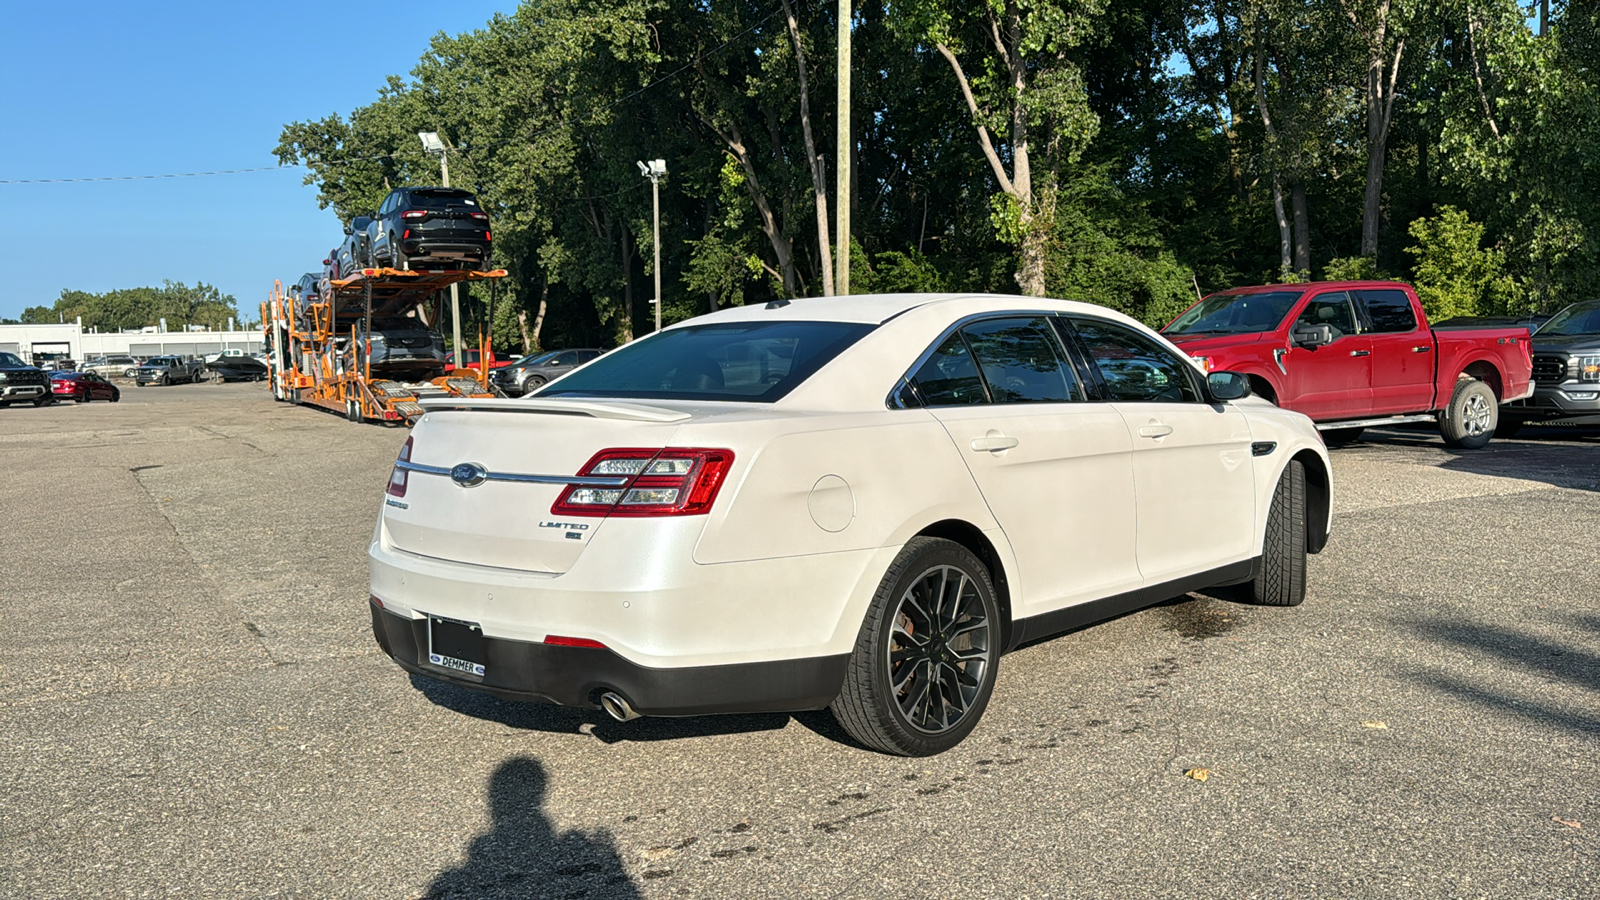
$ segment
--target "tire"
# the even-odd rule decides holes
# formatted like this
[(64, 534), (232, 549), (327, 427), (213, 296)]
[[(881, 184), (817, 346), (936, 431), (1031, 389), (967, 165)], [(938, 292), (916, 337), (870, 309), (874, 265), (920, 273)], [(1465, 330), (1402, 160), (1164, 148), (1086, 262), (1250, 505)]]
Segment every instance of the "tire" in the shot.
[(1343, 447), (1357, 440), (1364, 431), (1364, 427), (1330, 429), (1321, 433), (1327, 447)]
[(54, 398), (47, 395), (38, 398), (32, 401), (33, 404), (37, 409), (53, 403)]
[(347, 399), (346, 404), (346, 414), (347, 420), (353, 423), (359, 423), (363, 421), (359, 400)]
[(538, 389), (547, 383), (547, 379), (539, 375), (531, 375), (524, 383), (522, 387), (522, 394), (525, 395)]
[(162, 386), (170, 386), (172, 382), (171, 379), (170, 374), (163, 374), (159, 380), (158, 384)]
[(1464, 378), (1458, 381), (1449, 402), (1440, 417), (1440, 432), (1447, 446), (1462, 449), (1480, 449), (1489, 443), (1498, 426), (1498, 407), (1496, 397), (1488, 385), (1480, 380)]
[(136, 374), (136, 369), (130, 368), (123, 371), (123, 376), (127, 378), (134, 378)]
[(1526, 424), (1525, 420), (1512, 416), (1501, 416), (1498, 421), (1493, 433), (1495, 438), (1508, 439), (1515, 437)]
[(86, 392), (81, 396), (74, 395), (73, 399), (76, 404), (86, 404), (92, 401), (92, 397)]
[(11, 401), (0, 401), (0, 409), (10, 408), (8, 407), (11, 405)]
[(120, 401), (120, 390), (114, 390), (110, 398), (109, 397), (109, 402), (116, 403)]
[(1253, 603), (1272, 606), (1298, 606), (1304, 601), (1306, 586), (1307, 535), (1306, 510), (1306, 486), (1303, 464), (1297, 460), (1291, 460), (1281, 476), (1269, 509), (1259, 572), (1250, 585), (1250, 598)]
[(409, 262), (404, 253), (403, 248), (398, 240), (391, 233), (390, 238), (390, 249), (391, 267), (397, 269), (405, 271), (409, 271)]
[[(889, 568), (871, 602), (849, 663), (842, 691), (830, 707), (839, 723), (862, 744), (885, 753), (906, 756), (930, 756), (954, 747), (974, 729), (989, 700), (996, 680), (1002, 637), (1002, 623), (989, 571), (970, 551), (953, 541), (919, 536), (906, 544)], [(936, 671), (934, 690), (922, 690)], [(919, 627), (926, 640), (916, 644)], [(930, 599), (938, 602), (932, 610), (927, 607)]]

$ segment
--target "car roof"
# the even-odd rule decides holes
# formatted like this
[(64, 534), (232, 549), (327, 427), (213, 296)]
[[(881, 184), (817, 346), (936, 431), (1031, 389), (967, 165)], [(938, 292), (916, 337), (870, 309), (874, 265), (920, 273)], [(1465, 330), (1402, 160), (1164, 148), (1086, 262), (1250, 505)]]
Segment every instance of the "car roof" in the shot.
[(1010, 294), (950, 293), (855, 295), (795, 299), (791, 301), (733, 307), (682, 322), (672, 327), (730, 321), (788, 320), (848, 322), (870, 324), (880, 324), (913, 310), (940, 311), (951, 317), (1008, 309), (1047, 310), (1072, 313), (1121, 316), (1106, 307), (1089, 303)]

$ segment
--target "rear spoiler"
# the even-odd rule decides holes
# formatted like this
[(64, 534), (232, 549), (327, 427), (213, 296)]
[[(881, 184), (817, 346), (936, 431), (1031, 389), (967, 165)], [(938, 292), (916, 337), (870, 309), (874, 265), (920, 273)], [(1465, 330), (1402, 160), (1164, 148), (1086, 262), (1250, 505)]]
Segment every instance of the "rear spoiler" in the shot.
[(677, 422), (690, 418), (691, 414), (683, 411), (639, 404), (611, 401), (537, 399), (465, 398), (427, 398), (419, 401), (424, 410), (478, 410), (508, 412), (581, 415), (598, 418), (663, 423)]

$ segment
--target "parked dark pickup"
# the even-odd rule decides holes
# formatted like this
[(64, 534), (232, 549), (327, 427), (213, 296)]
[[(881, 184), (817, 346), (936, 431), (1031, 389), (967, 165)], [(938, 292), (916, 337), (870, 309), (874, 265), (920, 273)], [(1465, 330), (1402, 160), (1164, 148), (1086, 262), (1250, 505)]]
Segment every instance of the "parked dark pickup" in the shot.
[(1532, 337), (1534, 396), (1505, 408), (1497, 435), (1508, 436), (1525, 424), (1558, 423), (1572, 425), (1600, 425), (1600, 299), (1571, 304), (1554, 315), (1535, 332)]
[(0, 408), (8, 407), (12, 402), (28, 401), (37, 406), (43, 406), (53, 401), (49, 378), (42, 369), (25, 364), (17, 355), (0, 351)]

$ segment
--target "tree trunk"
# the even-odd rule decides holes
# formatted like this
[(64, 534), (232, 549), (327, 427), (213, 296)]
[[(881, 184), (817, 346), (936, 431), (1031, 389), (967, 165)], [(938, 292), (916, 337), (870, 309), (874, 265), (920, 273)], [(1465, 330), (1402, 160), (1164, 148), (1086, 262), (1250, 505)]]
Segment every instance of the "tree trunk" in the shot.
[(1367, 46), (1367, 64), (1365, 97), (1367, 116), (1367, 146), (1369, 159), (1362, 217), (1361, 255), (1376, 257), (1381, 221), (1382, 182), (1386, 156), (1386, 145), (1394, 108), (1398, 71), (1405, 44), (1404, 37), (1395, 42), (1391, 58), (1389, 49), (1390, 33), (1390, 0), (1383, 0), (1369, 13), (1359, 12), (1347, 3), (1344, 8), (1350, 21), (1365, 39)]
[(1292, 234), (1290, 222), (1285, 210), (1281, 176), (1275, 171), (1272, 178), (1273, 201), (1280, 235), (1280, 279), (1286, 279), (1293, 271), (1292, 244)]
[(622, 335), (622, 343), (629, 343), (633, 338), (634, 294), (632, 273), (632, 261), (633, 255), (630, 245), (628, 228), (621, 228), (620, 250), (622, 267), (624, 274), (624, 308), (625, 312)]
[[(796, 58), (801, 117), (807, 163), (813, 183), (820, 264), (824, 296), (835, 295), (833, 267), (830, 245), (826, 183), (821, 159), (817, 153), (811, 123), (805, 59), (799, 29), (789, 0), (781, 0)], [(715, 298), (711, 306), (715, 310)]]
[(1297, 177), (1291, 184), (1291, 200), (1294, 230), (1294, 264), (1297, 275), (1303, 280), (1308, 279), (1311, 267), (1309, 243), (1309, 229), (1305, 189), (1303, 184)]
[(542, 347), (541, 338), (542, 325), (545, 319), (547, 310), (549, 289), (549, 282), (547, 277), (542, 284), (537, 310), (528, 340), (533, 347)]
[(526, 308), (517, 310), (517, 320), (522, 346), (522, 353), (525, 357), (533, 352), (533, 345), (528, 324), (528, 314)]

